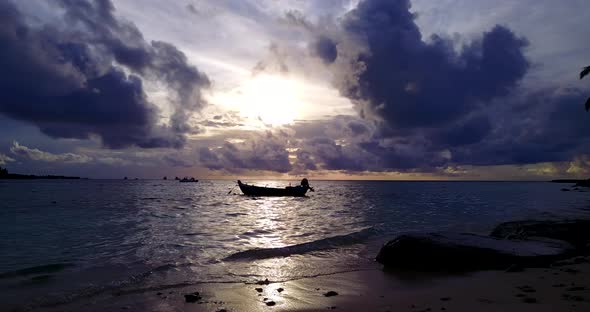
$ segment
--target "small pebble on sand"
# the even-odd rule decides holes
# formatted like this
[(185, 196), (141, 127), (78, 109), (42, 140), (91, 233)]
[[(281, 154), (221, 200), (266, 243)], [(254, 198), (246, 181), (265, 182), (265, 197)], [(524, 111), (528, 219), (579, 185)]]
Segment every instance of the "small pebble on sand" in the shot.
[(526, 297), (522, 299), (523, 302), (528, 303), (537, 303), (537, 300), (534, 298), (530, 297)]

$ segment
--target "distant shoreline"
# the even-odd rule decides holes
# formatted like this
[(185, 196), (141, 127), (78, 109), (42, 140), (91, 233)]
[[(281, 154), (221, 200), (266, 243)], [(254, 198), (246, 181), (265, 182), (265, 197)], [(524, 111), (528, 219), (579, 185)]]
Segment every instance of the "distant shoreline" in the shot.
[(52, 175), (40, 176), (34, 175), (12, 174), (8, 174), (6, 175), (2, 175), (0, 176), (0, 180), (26, 180), (47, 179), (54, 180), (58, 179), (79, 180), (84, 178), (78, 177), (64, 176)]
[(555, 179), (557, 180), (552, 180), (549, 182), (556, 183), (584, 183), (588, 181), (589, 180), (581, 179)]

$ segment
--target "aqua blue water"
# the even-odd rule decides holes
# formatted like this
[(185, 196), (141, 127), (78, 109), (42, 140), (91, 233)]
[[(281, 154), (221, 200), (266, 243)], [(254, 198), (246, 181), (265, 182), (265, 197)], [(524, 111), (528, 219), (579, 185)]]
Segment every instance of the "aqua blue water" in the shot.
[[(234, 181), (203, 181), (195, 183), (155, 180), (124, 181), (120, 180), (40, 181), (0, 181), (0, 302), (11, 305), (30, 304), (30, 293), (40, 294), (34, 304), (66, 302), (121, 288), (133, 289), (160, 288), (204, 282), (243, 282), (268, 278), (274, 281), (375, 267), (373, 259), (381, 244), (401, 232), (450, 230), (487, 233), (499, 222), (528, 218), (556, 218), (586, 215), (590, 206), (590, 193), (559, 191), (566, 185), (538, 182), (384, 182), (310, 181), (317, 191), (304, 198), (252, 198), (240, 195)], [(264, 185), (284, 185), (289, 182), (273, 181), (249, 181)]]

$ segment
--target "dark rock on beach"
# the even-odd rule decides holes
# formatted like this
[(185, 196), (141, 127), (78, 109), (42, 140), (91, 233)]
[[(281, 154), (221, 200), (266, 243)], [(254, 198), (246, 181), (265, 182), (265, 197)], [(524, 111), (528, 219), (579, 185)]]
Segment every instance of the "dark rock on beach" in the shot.
[(562, 220), (560, 221), (517, 221), (502, 223), (493, 230), (491, 234), (492, 237), (506, 239), (516, 239), (523, 240), (538, 237), (542, 237), (560, 240), (568, 242), (578, 248), (585, 248), (590, 241), (590, 220)]
[(265, 281), (257, 281), (256, 284), (259, 285), (269, 285), (270, 283), (271, 282), (267, 279), (263, 280)]
[(525, 303), (537, 303), (537, 299), (535, 298), (530, 297), (526, 297), (521, 300)]
[(551, 263), (574, 248), (566, 242), (554, 240), (540, 240), (518, 241), (500, 239), (481, 235), (462, 233), (425, 233), (401, 235), (383, 246), (376, 259), (380, 263), (388, 267), (405, 268), (427, 271), (466, 271), (488, 269), (505, 269), (514, 264), (523, 265), (538, 265)]
[(185, 301), (189, 303), (193, 303), (198, 301), (202, 299), (199, 292), (193, 292), (195, 293), (186, 294), (184, 295), (185, 299)]
[(323, 295), (326, 297), (330, 297), (339, 295), (338, 294), (338, 293), (334, 291), (329, 291)]

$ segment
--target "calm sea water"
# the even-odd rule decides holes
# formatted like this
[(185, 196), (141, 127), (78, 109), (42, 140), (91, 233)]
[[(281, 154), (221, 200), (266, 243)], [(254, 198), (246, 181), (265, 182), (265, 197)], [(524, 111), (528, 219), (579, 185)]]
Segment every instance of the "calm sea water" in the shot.
[[(373, 259), (382, 244), (399, 232), (448, 230), (487, 233), (499, 222), (527, 218), (552, 218), (586, 216), (590, 202), (590, 193), (559, 191), (566, 185), (537, 182), (390, 182), (310, 181), (317, 191), (304, 198), (252, 198), (236, 194), (240, 192), (233, 181), (202, 181), (198, 183), (152, 180), (127, 181), (117, 180), (47, 181), (0, 181), (0, 302), (11, 306), (30, 302), (31, 293), (35, 296), (34, 304), (66, 302), (118, 289), (159, 289), (205, 282), (248, 282), (267, 278), (276, 281), (375, 267)], [(269, 181), (250, 181), (262, 185), (283, 185), (287, 182)]]

